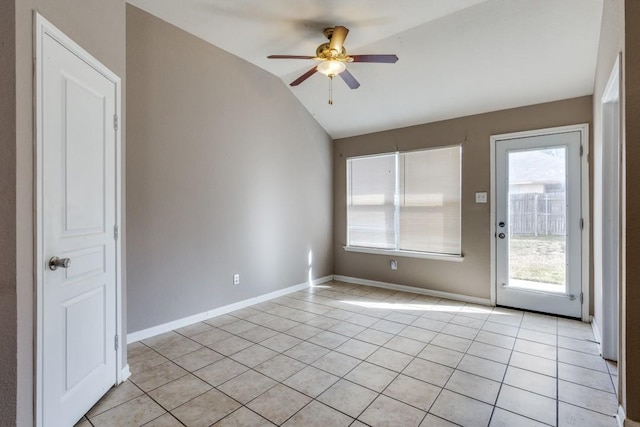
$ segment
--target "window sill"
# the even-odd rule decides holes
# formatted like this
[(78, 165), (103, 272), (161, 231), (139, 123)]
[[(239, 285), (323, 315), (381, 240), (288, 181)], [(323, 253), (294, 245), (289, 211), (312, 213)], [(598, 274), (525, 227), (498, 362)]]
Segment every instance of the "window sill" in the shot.
[(344, 246), (343, 249), (348, 252), (364, 253), (368, 254), (383, 255), (399, 257), (404, 257), (426, 259), (437, 260), (441, 261), (462, 262), (465, 258), (461, 255), (453, 255), (419, 252), (392, 250), (380, 249), (372, 248), (356, 247)]

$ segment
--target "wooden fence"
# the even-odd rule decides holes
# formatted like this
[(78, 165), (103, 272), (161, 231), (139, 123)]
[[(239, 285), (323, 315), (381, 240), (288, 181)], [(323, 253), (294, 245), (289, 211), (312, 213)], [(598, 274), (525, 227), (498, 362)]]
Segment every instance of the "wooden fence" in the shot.
[(509, 229), (511, 234), (530, 235), (566, 235), (566, 199), (566, 192), (560, 192), (558, 193), (516, 193), (510, 194), (510, 203), (509, 207), (510, 217), (510, 222)]

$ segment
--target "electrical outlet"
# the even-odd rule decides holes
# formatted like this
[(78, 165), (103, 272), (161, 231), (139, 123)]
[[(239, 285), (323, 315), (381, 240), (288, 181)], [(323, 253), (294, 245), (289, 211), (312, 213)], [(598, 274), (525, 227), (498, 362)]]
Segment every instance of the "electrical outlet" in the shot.
[(234, 274), (233, 279), (233, 281), (234, 285), (238, 285), (240, 282), (240, 275), (238, 274)]
[(397, 261), (395, 260), (391, 260), (390, 262), (390, 266), (392, 270), (397, 270)]
[(475, 195), (475, 202), (478, 203), (487, 203), (487, 192), (476, 192)]

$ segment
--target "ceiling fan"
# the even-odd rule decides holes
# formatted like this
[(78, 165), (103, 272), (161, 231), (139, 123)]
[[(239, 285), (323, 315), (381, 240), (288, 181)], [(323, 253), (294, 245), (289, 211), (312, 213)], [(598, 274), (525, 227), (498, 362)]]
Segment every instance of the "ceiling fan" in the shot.
[[(330, 78), (330, 82), (338, 74), (350, 89), (356, 89), (361, 85), (346, 67), (347, 63), (355, 62), (370, 63), (394, 63), (398, 61), (397, 55), (389, 54), (348, 55), (344, 46), (344, 42), (349, 31), (345, 26), (336, 26), (324, 29), (324, 34), (330, 42), (319, 45), (314, 56), (286, 55), (271, 55), (267, 57), (270, 59), (309, 59), (321, 62), (309, 70), (291, 83), (290, 86), (296, 86), (300, 84), (317, 72), (319, 72)], [(330, 84), (330, 93), (329, 104), (333, 104)]]

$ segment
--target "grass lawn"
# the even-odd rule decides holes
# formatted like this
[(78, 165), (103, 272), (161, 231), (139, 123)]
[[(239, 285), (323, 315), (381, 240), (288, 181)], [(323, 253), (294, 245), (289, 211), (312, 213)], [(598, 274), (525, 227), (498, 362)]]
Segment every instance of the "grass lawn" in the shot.
[(512, 235), (510, 242), (510, 277), (516, 279), (561, 285), (565, 284), (565, 236), (532, 236)]

